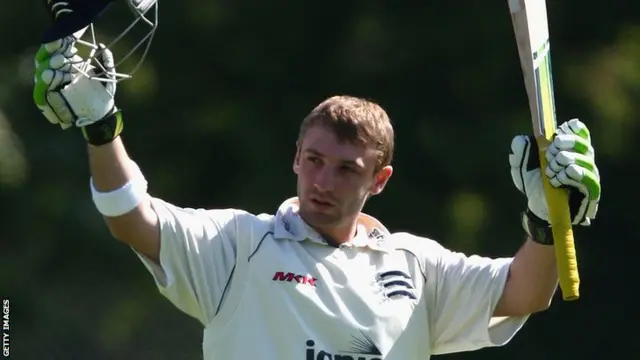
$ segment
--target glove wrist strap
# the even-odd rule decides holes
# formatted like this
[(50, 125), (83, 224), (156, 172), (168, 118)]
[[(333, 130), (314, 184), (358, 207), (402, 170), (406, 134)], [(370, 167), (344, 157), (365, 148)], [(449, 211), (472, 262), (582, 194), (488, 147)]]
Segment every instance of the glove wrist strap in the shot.
[(523, 228), (530, 239), (540, 244), (545, 245), (553, 245), (554, 243), (553, 235), (552, 230), (550, 224), (546, 221), (539, 218), (528, 209), (522, 215), (522, 224)]
[(111, 142), (119, 136), (123, 130), (123, 123), (122, 116), (120, 111), (116, 111), (100, 120), (86, 126), (80, 127), (84, 138), (89, 144), (96, 146), (104, 145)]

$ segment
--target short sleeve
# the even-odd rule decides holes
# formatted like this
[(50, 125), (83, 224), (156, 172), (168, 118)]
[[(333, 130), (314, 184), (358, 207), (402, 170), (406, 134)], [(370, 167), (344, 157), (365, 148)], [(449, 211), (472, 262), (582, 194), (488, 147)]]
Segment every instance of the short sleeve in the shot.
[(239, 241), (251, 241), (247, 238), (247, 233), (240, 230), (242, 226), (251, 226), (252, 215), (241, 210), (231, 209), (210, 210), (182, 208), (153, 197), (151, 203), (159, 219), (161, 238), (159, 264), (140, 253), (136, 253), (153, 277), (159, 292), (180, 310), (197, 319), (205, 325), (211, 321), (218, 311), (224, 296), (225, 288), (230, 281), (236, 261), (237, 246)]
[(433, 279), (431, 286), (427, 286), (425, 291), (431, 291), (433, 301), (428, 303), (434, 354), (443, 354), (477, 350), (481, 348), (506, 345), (525, 323), (528, 316), (518, 317), (494, 318), (492, 314), (503, 292), (512, 258), (491, 258), (475, 255), (469, 256), (448, 250), (435, 242), (430, 242), (430, 249), (427, 261), (427, 276)]

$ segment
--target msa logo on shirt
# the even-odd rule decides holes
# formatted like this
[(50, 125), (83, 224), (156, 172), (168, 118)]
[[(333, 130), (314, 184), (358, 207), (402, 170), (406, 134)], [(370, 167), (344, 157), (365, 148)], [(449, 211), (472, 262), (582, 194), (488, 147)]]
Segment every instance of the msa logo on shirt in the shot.
[(305, 360), (382, 360), (382, 354), (370, 338), (363, 334), (362, 338), (353, 337), (350, 350), (337, 353), (331, 353), (324, 350), (315, 348), (315, 341), (309, 339), (306, 343), (306, 355)]
[(310, 276), (306, 275), (297, 274), (290, 272), (285, 273), (285, 272), (280, 271), (275, 273), (272, 279), (273, 281), (288, 282), (294, 282), (298, 284), (308, 285), (315, 288), (317, 279)]

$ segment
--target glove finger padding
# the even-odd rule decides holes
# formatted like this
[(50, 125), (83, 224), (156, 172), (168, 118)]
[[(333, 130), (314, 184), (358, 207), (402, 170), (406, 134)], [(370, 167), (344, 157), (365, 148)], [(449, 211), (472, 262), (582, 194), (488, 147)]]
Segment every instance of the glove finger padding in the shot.
[(42, 75), (42, 81), (50, 86), (45, 97), (46, 104), (44, 113), (48, 113), (48, 108), (55, 116), (57, 121), (64, 130), (72, 126), (75, 115), (71, 109), (67, 105), (66, 101), (61, 95), (58, 89), (62, 88), (71, 82), (72, 76), (70, 73), (56, 70), (45, 70)]
[(73, 63), (83, 61), (78, 55), (73, 41), (67, 37), (41, 46), (35, 57), (36, 69), (34, 80), (33, 98), (36, 105), (48, 121), (53, 124), (58, 124), (64, 129), (71, 127), (75, 117), (73, 113), (58, 91), (72, 82), (72, 75), (75, 71), (73, 67)]
[(590, 145), (591, 139), (590, 132), (586, 125), (576, 118), (575, 118), (561, 124), (556, 131), (556, 136), (565, 135), (576, 135), (580, 138), (586, 140)]
[(589, 225), (591, 219), (595, 218), (599, 196), (600, 186), (598, 176), (589, 170), (574, 164), (572, 164), (559, 172), (555, 173), (553, 178), (549, 180), (554, 187), (563, 188), (567, 188), (570, 190), (569, 197), (569, 202), (574, 224)]
[(53, 124), (64, 124), (67, 128), (72, 124), (74, 116), (57, 90), (64, 87), (71, 82), (72, 76), (70, 73), (48, 68), (48, 64), (43, 63), (44, 70), (39, 66), (36, 77), (37, 76), (34, 89), (34, 100), (37, 106), (41, 111), (47, 120)]
[(594, 150), (589, 140), (581, 138), (575, 135), (560, 134), (562, 135), (556, 135), (549, 146), (547, 152), (544, 154), (548, 162), (561, 151), (569, 151), (577, 154), (581, 154), (587, 157), (594, 158)]
[(596, 216), (601, 193), (600, 175), (595, 160), (595, 151), (592, 145), (590, 132), (586, 125), (576, 118), (562, 124), (557, 130), (556, 134), (546, 154), (549, 166), (544, 170), (551, 183), (554, 187), (570, 188), (570, 204), (578, 207), (574, 224), (589, 225)]

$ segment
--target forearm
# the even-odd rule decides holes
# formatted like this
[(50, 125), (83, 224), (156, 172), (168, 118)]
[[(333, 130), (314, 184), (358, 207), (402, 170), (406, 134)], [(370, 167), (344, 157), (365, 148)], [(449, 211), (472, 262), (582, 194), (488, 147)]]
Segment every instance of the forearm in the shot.
[(512, 316), (525, 315), (546, 309), (549, 305), (558, 285), (558, 277), (554, 245), (541, 245), (528, 238), (516, 254), (510, 267), (509, 274), (503, 293), (496, 310), (495, 316)]
[(93, 184), (98, 191), (103, 192), (113, 191), (123, 186), (135, 177), (135, 169), (129, 157), (120, 136), (110, 143), (99, 146), (88, 145), (89, 161)]
[[(116, 137), (111, 143), (99, 146), (88, 145), (89, 161), (93, 186), (99, 193), (107, 193), (120, 189), (128, 183), (135, 181), (140, 181), (138, 170), (130, 158), (120, 137)], [(153, 260), (157, 260), (159, 253), (159, 232), (157, 216), (149, 201), (145, 199), (134, 209), (124, 214), (116, 216), (104, 216), (111, 234), (117, 239), (130, 245)]]

